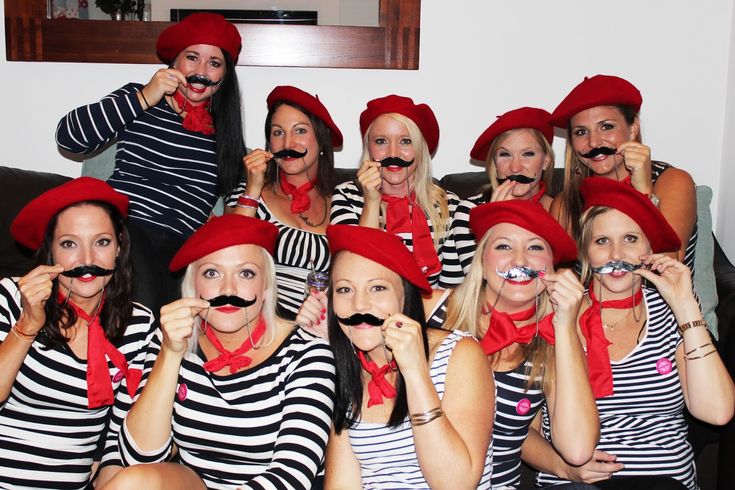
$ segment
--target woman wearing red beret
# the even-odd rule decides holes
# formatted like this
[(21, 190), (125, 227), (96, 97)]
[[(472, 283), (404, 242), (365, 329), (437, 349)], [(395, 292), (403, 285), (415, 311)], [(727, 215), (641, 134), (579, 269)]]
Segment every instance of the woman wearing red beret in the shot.
[[(264, 220), (236, 215), (228, 215), (211, 219), (188, 239), (169, 264), (172, 270), (187, 268), (182, 285), (182, 298), (161, 308), (161, 334), (154, 339), (144, 367), (142, 392), (126, 418), (119, 442), (125, 468), (104, 488), (241, 489), (283, 488), (310, 489), (323, 457), (329, 431), (334, 395), (334, 361), (329, 345), (276, 316), (276, 284), (272, 257), (279, 229)], [(177, 449), (180, 463), (166, 462)]]
[(673, 255), (693, 270), (695, 245), (697, 236), (695, 184), (689, 174), (666, 163), (651, 160), (651, 149), (642, 144), (639, 113), (643, 98), (636, 87), (626, 80), (615, 76), (597, 75), (585, 79), (572, 90), (553, 112), (552, 123), (568, 132), (566, 156), (564, 189), (555, 199), (551, 212), (574, 236), (578, 236), (582, 202), (579, 190), (582, 181), (589, 176), (598, 176), (628, 183), (637, 190), (650, 197), (679, 236), (683, 246)]
[(492, 453), (489, 446), (494, 404), (492, 377), (482, 351), (474, 340), (459, 332), (426, 327), (420, 294), (431, 294), (431, 287), (409, 251), (396, 236), (383, 231), (359, 226), (336, 225), (328, 227), (327, 234), (333, 259), (330, 273), (329, 334), (337, 366), (337, 396), (334, 415), (334, 428), (327, 451), (325, 488), (489, 488)]
[(360, 127), (363, 138), (363, 161), (357, 173), (357, 182), (347, 182), (338, 186), (334, 192), (330, 223), (366, 226), (385, 230), (399, 236), (412, 252), (415, 260), (432, 286), (445, 288), (459, 284), (463, 278), (453, 241), (449, 240), (449, 226), (459, 199), (453, 193), (447, 192), (433, 182), (431, 171), (431, 157), (437, 149), (439, 138), (439, 125), (433, 112), (427, 104), (416, 104), (408, 97), (391, 95), (369, 101), (360, 118)]
[(70, 181), (39, 196), (22, 209), (11, 225), (11, 233), (19, 243), (36, 251), (38, 266), (22, 278), (5, 278), (0, 281), (0, 455), (0, 486), (4, 488), (56, 488), (85, 489), (91, 480), (94, 459), (101, 458), (97, 481), (104, 481), (118, 471), (121, 463), (116, 436), (139, 383), (147, 347), (155, 331), (152, 313), (146, 308), (131, 301), (131, 276), (130, 245), (125, 225), (129, 199), (100, 180), (84, 177)]
[(275, 254), (276, 276), (279, 292), (278, 302), (280, 314), (290, 319), (294, 318), (304, 298), (304, 286), (308, 273), (314, 270), (326, 273), (329, 265), (329, 253), (325, 233), (328, 222), (334, 178), (334, 148), (342, 146), (342, 134), (319, 98), (292, 86), (278, 86), (267, 97), (268, 112), (265, 124), (266, 148), (253, 150), (243, 160), (247, 173), (247, 181), (239, 186), (228, 198), (228, 203), (237, 214), (257, 217), (272, 223), (279, 228), (279, 238)]
[(480, 135), (470, 153), (471, 158), (485, 162), (490, 185), (482, 192), (461, 201), (456, 210), (451, 225), (452, 233), (464, 275), (468, 273), (476, 248), (476, 239), (469, 227), (469, 215), (472, 208), (484, 203), (518, 199), (539, 202), (547, 211), (550, 207), (553, 199), (545, 193), (551, 185), (554, 165), (554, 154), (551, 145), (555, 133), (550, 121), (550, 114), (541, 108), (523, 107), (502, 114)]
[[(524, 455), (531, 464), (545, 471), (538, 479), (543, 483), (555, 483), (561, 479), (596, 483), (600, 488), (685, 488), (698, 489), (692, 450), (687, 438), (687, 425), (682, 414), (685, 406), (693, 416), (711, 424), (723, 425), (732, 417), (735, 398), (733, 384), (713, 344), (692, 289), (689, 268), (663, 253), (680, 249), (680, 239), (648, 197), (626, 184), (603, 178), (591, 177), (582, 182), (581, 192), (585, 202), (579, 246), (583, 275), (589, 289), (582, 306), (579, 322), (586, 346), (589, 373), (600, 417), (601, 437), (592, 459), (582, 466), (571, 466), (562, 461), (551, 446), (540, 437), (533, 438), (534, 447), (524, 447)], [(655, 289), (642, 286), (642, 278), (650, 282)], [(639, 486), (635, 486), (638, 478), (645, 478)]]
[(450, 296), (445, 325), (469, 332), (479, 339), (493, 372), (497, 391), (495, 421), (493, 429), (493, 488), (519, 488), (521, 476), (521, 446), (529, 432), (530, 424), (545, 401), (550, 408), (554, 447), (572, 464), (583, 464), (591, 457), (599, 432), (597, 413), (585, 370), (584, 352), (577, 332), (576, 320), (584, 289), (570, 269), (555, 270), (556, 265), (576, 260), (576, 246), (560, 225), (537, 203), (520, 200), (510, 200), (479, 205), (470, 212), (470, 226), (480, 241), (466, 280)]
[(157, 55), (169, 66), (158, 70), (147, 84), (130, 83), (97, 102), (74, 110), (59, 121), (56, 136), (59, 147), (77, 154), (89, 154), (116, 140), (115, 170), (107, 183), (130, 198), (129, 228), (132, 240), (136, 282), (133, 296), (157, 312), (160, 306), (176, 297), (178, 284), (165, 267), (186, 238), (207, 220), (218, 197), (230, 192), (241, 178), (244, 149), (239, 88), (235, 67), (241, 47), (241, 40), (237, 29), (218, 14), (197, 13), (164, 30), (157, 40)]

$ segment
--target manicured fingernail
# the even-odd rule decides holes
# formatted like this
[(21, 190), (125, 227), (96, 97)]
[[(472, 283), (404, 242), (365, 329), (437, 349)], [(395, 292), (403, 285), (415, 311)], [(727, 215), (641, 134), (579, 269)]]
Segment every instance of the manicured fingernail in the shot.
[(326, 311), (326, 308), (323, 308), (321, 311), (322, 314), (326, 313), (327, 309)]
[(400, 329), (403, 325), (404, 324), (400, 321), (398, 321), (395, 323), (396, 327)]
[(323, 313), (320, 317), (320, 321), (321, 319), (322, 321), (325, 320), (326, 317)]

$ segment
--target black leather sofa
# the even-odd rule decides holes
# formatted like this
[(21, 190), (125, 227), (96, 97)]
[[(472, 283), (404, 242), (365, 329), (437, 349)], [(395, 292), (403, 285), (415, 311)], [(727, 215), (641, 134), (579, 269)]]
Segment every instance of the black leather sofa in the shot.
[[(30, 200), (50, 188), (67, 181), (68, 177), (56, 174), (32, 171), (0, 166), (0, 277), (23, 275), (35, 266), (32, 254), (15, 243), (9, 233), (9, 225), (20, 209)], [(723, 427), (715, 427), (690, 419), (690, 436), (697, 458), (699, 482), (703, 490), (735, 490), (735, 418)], [(735, 323), (735, 268), (715, 240), (714, 267), (719, 304), (716, 311), (719, 323), (719, 351), (733, 377), (735, 377), (735, 337), (733, 330)], [(443, 187), (455, 193), (462, 199), (476, 193), (488, 181), (485, 172), (464, 172), (445, 176), (437, 182)], [(354, 178), (355, 169), (338, 169), (336, 182), (342, 182)], [(561, 188), (562, 178), (561, 169), (556, 169), (554, 176), (551, 193)]]

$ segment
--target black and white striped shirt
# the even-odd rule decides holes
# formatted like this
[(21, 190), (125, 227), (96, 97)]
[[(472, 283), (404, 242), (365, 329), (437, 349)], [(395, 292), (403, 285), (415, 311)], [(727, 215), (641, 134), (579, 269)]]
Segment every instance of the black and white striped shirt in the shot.
[[(493, 444), (494, 455), (492, 481), (493, 488), (519, 488), (521, 481), (521, 446), (527, 437), (530, 424), (545, 400), (545, 396), (542, 390), (534, 385), (527, 389), (528, 373), (532, 367), (530, 363), (526, 361), (513, 370), (505, 372), (497, 371), (493, 372), (496, 388), (496, 404), (495, 419), (493, 427)], [(538, 386), (541, 380), (537, 379)]]
[[(364, 204), (364, 199), (361, 190), (353, 181), (341, 183), (335, 188), (332, 200), (330, 220), (331, 224), (337, 224), (358, 225)], [(461, 269), (454, 242), (451, 238), (450, 233), (446, 232), (439, 237), (437, 255), (442, 266), (441, 271), (427, 278), (433, 287), (447, 288), (454, 287), (462, 282), (464, 275)], [(448, 226), (452, 219), (456, 208), (459, 203), (459, 198), (451, 192), (447, 192), (447, 203), (449, 212)], [(413, 250), (412, 236), (407, 233), (398, 235), (403, 241), (409, 250)], [(427, 222), (433, 239), (435, 236), (435, 231), (431, 222), (427, 216)]]
[[(415, 449), (411, 424), (407, 419), (398, 429), (392, 429), (384, 424), (359, 422), (353, 427), (348, 429), (351, 447), (361, 466), (362, 484), (364, 489), (408, 489), (428, 489), (429, 487), (421, 471)], [(441, 343), (430, 366), (430, 376), (441, 401), (444, 394), (447, 369), (451, 355), (458, 342), (470, 334), (453, 330)], [(491, 443), (487, 451), (483, 473), (478, 488), (489, 489), (493, 462), (493, 448)]]
[[(40, 342), (35, 341), (26, 356), (7, 399), (0, 407), (0, 488), (13, 488), (85, 489), (89, 480), (94, 454), (100, 440), (104, 438), (104, 451), (101, 461), (101, 466), (121, 464), (117, 443), (119, 426), (131, 404), (125, 379), (108, 358), (108, 365), (115, 398), (114, 405), (89, 409), (87, 397), (87, 361), (77, 358), (67, 346), (46, 350)], [(127, 360), (130, 368), (142, 369), (148, 344), (154, 336), (153, 317), (151, 311), (136, 304), (121, 344), (116, 346)], [(21, 313), (20, 296), (16, 279), (5, 278), (0, 281), (0, 342), (5, 340)]]
[[(672, 477), (680, 481), (689, 489), (697, 489), (693, 450), (687, 439), (687, 426), (683, 417), (684, 399), (678, 374), (675, 352), (682, 340), (677, 330), (677, 322), (669, 307), (655, 289), (643, 288), (648, 317), (645, 338), (622, 360), (611, 362), (614, 395), (596, 400), (599, 414), (601, 435), (597, 448), (617, 456), (617, 462), (626, 466), (615, 475), (626, 476), (655, 475)], [(550, 474), (540, 473), (536, 483), (546, 485), (562, 481)], [(543, 432), (549, 439), (549, 425), (548, 414), (544, 410)]]
[[(276, 218), (261, 198), (256, 215), (260, 219), (273, 223), (279, 230), (274, 258), (278, 291), (278, 305), (291, 319), (295, 318), (304, 299), (306, 277), (312, 269), (312, 260), (314, 269), (321, 272), (328, 273), (330, 258), (326, 235), (311, 232), (285, 224)], [(233, 207), (237, 204), (237, 200), (244, 191), (246, 185), (242, 182), (228, 197), (226, 204)]]
[[(273, 488), (310, 489), (323, 457), (331, 424), (335, 386), (335, 367), (332, 353), (325, 341), (296, 328), (267, 360), (252, 368), (228, 375), (218, 375), (205, 371), (202, 366), (205, 361), (203, 353), (187, 353), (180, 368), (172, 422), (172, 438), (158, 451), (143, 452), (137, 449), (125, 426), (120, 433), (120, 449), (125, 465), (165, 461), (171, 453), (173, 442), (178, 448), (181, 462), (195, 471), (204, 481), (208, 489), (256, 489)], [(154, 338), (146, 360), (143, 382), (147, 380), (161, 344), (161, 334)]]
[(183, 129), (181, 116), (163, 98), (156, 106), (144, 111), (136, 95), (142, 84), (130, 83), (95, 103), (75, 109), (60, 120), (56, 133), (57, 145), (76, 154), (91, 153), (112, 140), (117, 139), (114, 173), (107, 181), (111, 186), (130, 198), (129, 221), (166, 230), (186, 238), (206, 221), (217, 199), (216, 191), (217, 175), (215, 137)]
[(468, 274), (476, 249), (476, 238), (470, 228), (469, 223), (469, 216), (472, 209), (487, 202), (486, 193), (480, 193), (463, 200), (458, 205), (456, 209), (450, 225), (450, 235), (455, 244), (461, 267), (464, 275)]

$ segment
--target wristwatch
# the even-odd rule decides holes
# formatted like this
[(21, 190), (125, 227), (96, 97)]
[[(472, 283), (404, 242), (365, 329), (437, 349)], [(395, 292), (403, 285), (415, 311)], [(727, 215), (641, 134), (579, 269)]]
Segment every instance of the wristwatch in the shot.
[(649, 197), (654, 206), (659, 207), (660, 199), (655, 193), (651, 193)]

